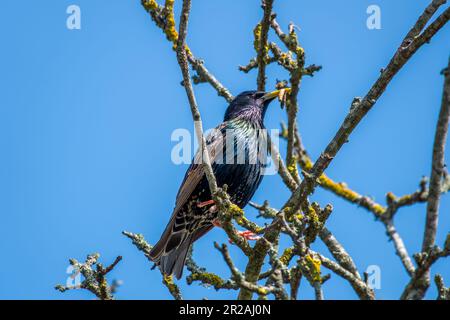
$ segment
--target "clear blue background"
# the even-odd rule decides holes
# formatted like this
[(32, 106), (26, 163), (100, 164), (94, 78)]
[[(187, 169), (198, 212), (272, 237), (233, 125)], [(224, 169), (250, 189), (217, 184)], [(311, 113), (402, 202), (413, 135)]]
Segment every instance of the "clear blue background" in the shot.
[[(80, 290), (62, 294), (52, 289), (56, 283), (65, 283), (69, 257), (83, 260), (88, 253), (100, 251), (104, 263), (110, 263), (119, 254), (125, 258), (109, 277), (125, 282), (117, 294), (118, 299), (170, 299), (159, 275), (121, 232), (127, 230), (144, 234), (151, 243), (157, 241), (170, 215), (177, 190), (186, 169), (171, 162), (171, 132), (178, 128), (194, 129), (184, 90), (179, 84), (181, 75), (171, 46), (140, 5), (140, 1), (61, 0), (33, 1), (2, 0), (0, 4), (0, 289), (0, 298), (51, 299), (91, 299), (92, 295)], [(291, 20), (301, 27), (300, 40), (307, 52), (307, 62), (323, 65), (323, 70), (313, 78), (305, 78), (301, 88), (299, 125), (306, 145), (314, 160), (334, 134), (347, 112), (353, 97), (364, 95), (429, 0), (397, 0), (299, 1), (274, 1), (279, 21), (285, 30)], [(424, 46), (398, 75), (373, 110), (356, 130), (328, 170), (330, 176), (383, 203), (387, 191), (401, 195), (415, 191), (421, 177), (430, 173), (434, 129), (441, 100), (443, 77), (439, 74), (446, 64), (450, 51), (450, 26), (446, 26), (429, 45)], [(263, 15), (258, 0), (242, 1), (194, 0), (188, 42), (194, 53), (206, 61), (206, 66), (235, 94), (255, 87), (255, 71), (247, 75), (238, 71), (237, 66), (245, 64), (254, 56), (252, 29)], [(381, 267), (381, 289), (375, 292), (380, 299), (397, 299), (409, 279), (385, 234), (383, 226), (364, 210), (320, 190), (311, 198), (323, 204), (333, 203), (335, 210), (327, 225), (354, 258), (361, 271), (374, 264)], [(420, 249), (425, 217), (425, 204), (400, 210), (395, 222), (411, 254)], [(195, 256), (198, 263), (224, 276), (229, 274), (218, 252), (213, 249), (213, 241), (227, 241), (222, 230), (214, 230), (196, 244)], [(205, 127), (210, 128), (221, 122), (226, 104), (207, 84), (195, 88)], [(257, 203), (268, 199), (273, 206), (280, 207), (289, 195), (277, 176), (266, 177), (254, 198)], [(184, 280), (179, 282), (186, 298), (235, 298), (236, 292), (228, 291), (218, 293), (195, 284), (188, 287)], [(356, 298), (350, 286), (335, 275), (324, 286), (325, 298), (341, 299)], [(437, 244), (442, 245), (450, 226), (450, 197), (443, 196)], [(366, 29), (366, 10), (369, 4), (378, 4), (382, 10), (382, 31)], [(71, 31), (66, 28), (66, 8), (71, 4), (80, 5), (82, 12), (82, 29)], [(275, 102), (266, 115), (267, 128), (277, 128), (285, 115)], [(287, 79), (287, 74), (275, 65), (268, 67), (269, 86), (273, 87), (276, 78)], [(449, 261), (442, 260), (433, 267), (433, 274), (440, 271), (450, 285)], [(313, 298), (313, 290), (303, 282), (299, 298)], [(239, 268), (245, 266), (245, 259), (233, 248), (232, 255)], [(433, 284), (426, 298), (436, 298), (436, 290)], [(256, 211), (248, 207), (247, 214), (254, 218)], [(319, 242), (315, 248), (329, 255)]]

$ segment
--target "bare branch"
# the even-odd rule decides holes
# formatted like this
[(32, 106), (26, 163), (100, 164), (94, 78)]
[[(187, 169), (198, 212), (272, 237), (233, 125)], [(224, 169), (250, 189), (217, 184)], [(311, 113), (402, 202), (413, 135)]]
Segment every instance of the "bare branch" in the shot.
[(209, 286), (213, 286), (215, 290), (227, 289), (231, 289), (236, 290), (240, 287), (231, 279), (227, 280), (223, 279), (217, 275), (213, 273), (208, 272), (203, 268), (199, 267), (195, 262), (193, 258), (193, 245), (188, 254), (186, 261), (186, 268), (192, 273), (185, 279), (190, 286), (194, 282), (199, 282), (203, 285), (208, 287)]
[(100, 256), (97, 252), (96, 254), (87, 255), (86, 261), (82, 264), (75, 259), (70, 259), (69, 262), (74, 267), (74, 272), (82, 275), (84, 279), (81, 283), (72, 287), (60, 285), (54, 286), (57, 291), (64, 292), (70, 290), (83, 289), (87, 290), (94, 294), (99, 300), (113, 300), (115, 291), (118, 286), (113, 284), (109, 285), (106, 279), (106, 275), (111, 272), (122, 259), (119, 255), (112, 264), (105, 268), (104, 268), (102, 264), (98, 262)]
[(254, 208), (258, 210), (259, 214), (257, 217), (257, 218), (262, 217), (268, 219), (272, 219), (276, 217), (278, 211), (270, 207), (268, 200), (263, 203), (263, 205), (259, 205), (253, 202), (250, 202), (249, 205)]
[[(142, 251), (149, 262), (153, 263), (150, 257), (150, 253), (152, 246), (144, 239), (143, 235), (139, 234), (135, 234), (127, 231), (123, 231), (122, 234), (131, 239), (133, 244), (137, 247), (139, 251)], [(177, 300), (183, 300), (182, 296), (181, 291), (177, 285), (173, 281), (172, 276), (167, 276), (161, 272), (162, 278), (162, 282), (167, 288), (172, 296)]]
[[(356, 127), (371, 109), (385, 90), (393, 78), (398, 72), (422, 45), (429, 42), (436, 33), (447, 23), (450, 18), (450, 8), (447, 8), (444, 12), (407, 46), (400, 46), (389, 63), (363, 99), (359, 102), (353, 104), (349, 112), (335, 136), (328, 145), (313, 166), (310, 172), (303, 180), (297, 189), (283, 207), (282, 212), (287, 212), (288, 216), (295, 214), (300, 207), (304, 204), (308, 196), (314, 191), (318, 179), (326, 169), (343, 145), (347, 142), (350, 135)], [(247, 266), (245, 276), (248, 281), (254, 283), (258, 280), (263, 262), (268, 250), (268, 248), (264, 242), (259, 240), (255, 245), (254, 249), (254, 253)], [(277, 240), (280, 232), (274, 220), (271, 228), (266, 228), (265, 237), (267, 241), (272, 242)], [(272, 18), (272, 26), (282, 41), (289, 47), (290, 43), (287, 37)], [(250, 299), (252, 295), (250, 291), (240, 291), (239, 299)], [(420, 17), (413, 29), (422, 23)]]
[[(385, 90), (393, 78), (398, 72), (422, 45), (429, 42), (434, 35), (447, 23), (450, 18), (450, 8), (447, 8), (436, 20), (427, 27), (423, 33), (418, 36), (407, 46), (400, 46), (388, 65), (383, 71), (380, 76), (360, 103), (353, 106), (335, 136), (317, 160), (311, 170), (311, 174), (304, 179), (299, 187), (289, 200), (286, 205), (290, 207), (299, 208), (302, 201), (305, 201), (306, 197), (314, 191), (317, 182), (316, 181), (328, 166), (341, 148), (348, 140), (350, 135), (356, 127), (371, 109)], [(416, 25), (421, 23), (419, 20), (413, 28), (417, 28)]]
[[(317, 291), (320, 287), (314, 284), (320, 279), (320, 273), (317, 275), (317, 270), (320, 270), (320, 263), (348, 281), (360, 298), (366, 300), (372, 300), (375, 298), (373, 290), (363, 281), (361, 279), (358, 273), (355, 274), (334, 261), (324, 257), (318, 253), (313, 251), (306, 246), (304, 242), (294, 230), (289, 225), (283, 217), (282, 218), (284, 229), (291, 237), (296, 246), (298, 255), (304, 258), (300, 260), (299, 266), (303, 275), (307, 276), (308, 281), (311, 282), (316, 291), (316, 297), (320, 297)], [(334, 250), (336, 255), (343, 262), (342, 253), (345, 252), (341, 246), (339, 249), (339, 254), (336, 254), (336, 250)], [(314, 257), (319, 258), (319, 266), (314, 268), (312, 265), (317, 264), (318, 262), (314, 262)], [(350, 263), (347, 257), (344, 265), (348, 266)], [(311, 275), (311, 270), (315, 269), (316, 275)]]
[(283, 181), (288, 188), (292, 191), (294, 191), (298, 186), (297, 182), (294, 180), (291, 174), (285, 165), (278, 149), (276, 145), (269, 139), (269, 143), (271, 152), (270, 152), (272, 159), (276, 165), (278, 169), (278, 172)]
[[(141, 0), (141, 4), (150, 15), (155, 23), (164, 33), (169, 41), (173, 43), (175, 50), (178, 39), (178, 34), (175, 28), (175, 22), (173, 18), (173, 8), (174, 0), (170, 0), (166, 1), (166, 5), (163, 7), (159, 5), (155, 0)], [(187, 45), (186, 50), (187, 58), (193, 69), (197, 72), (198, 76), (202, 81), (200, 82), (208, 82), (217, 91), (218, 95), (223, 97), (230, 103), (234, 98), (227, 88), (221, 84), (205, 66), (202, 60), (195, 57)]]
[(393, 223), (392, 218), (384, 222), (386, 229), (386, 231), (392, 241), (393, 241), (396, 253), (400, 257), (401, 261), (405, 268), (407, 272), (410, 276), (415, 272), (415, 268), (409, 255), (402, 239), (398, 233)]
[(323, 266), (331, 270), (335, 273), (348, 281), (356, 292), (360, 299), (365, 300), (374, 300), (375, 296), (373, 290), (369, 288), (369, 287), (365, 282), (358, 278), (352, 273), (335, 262), (325, 257), (318, 255), (321, 262)]
[(224, 97), (227, 102), (231, 102), (234, 98), (234, 97), (228, 89), (204, 66), (204, 62), (200, 59), (196, 58), (195, 57), (190, 50), (187, 54), (188, 60), (192, 67), (197, 73), (199, 78), (203, 80), (203, 82), (207, 82), (217, 91), (218, 95)]
[[(290, 84), (291, 88), (287, 102), (288, 122), (288, 129), (287, 136), (288, 143), (286, 161), (288, 168), (292, 168), (291, 172), (295, 177), (294, 168), (296, 165), (293, 154), (296, 126), (296, 119), (298, 108), (298, 103), (297, 98), (303, 73), (305, 62), (305, 54), (304, 49), (300, 46), (295, 29), (291, 25), (289, 28), (289, 34), (285, 34), (275, 19), (275, 15), (272, 15), (271, 21), (271, 25), (279, 37), (285, 44), (289, 51), (296, 55), (295, 64), (288, 62), (290, 75)], [(274, 44), (271, 44), (272, 52), (281, 59), (278, 61), (283, 61), (282, 57)], [(286, 64), (281, 62), (282, 66)]]
[(326, 227), (324, 227), (319, 234), (320, 238), (328, 248), (330, 252), (333, 256), (338, 262), (341, 266), (353, 274), (356, 278), (361, 279), (360, 275), (352, 258), (347, 252), (342, 245)]
[(423, 298), (429, 286), (429, 279), (427, 279), (427, 275), (430, 269), (435, 262), (441, 258), (447, 258), (450, 254), (450, 234), (448, 234), (444, 249), (442, 250), (437, 246), (433, 246), (429, 251), (420, 253), (414, 256), (418, 266), (415, 272), (410, 281), (405, 288), (401, 296), (401, 300), (415, 300)]
[(232, 274), (233, 279), (240, 287), (250, 291), (256, 293), (261, 296), (266, 296), (269, 294), (278, 292), (280, 289), (276, 287), (272, 286), (260, 286), (246, 281), (244, 276), (237, 268), (234, 264), (229, 253), (227, 246), (223, 243), (220, 247), (216, 242), (215, 245), (216, 249), (222, 253), (224, 259)]
[(404, 40), (404, 45), (408, 45), (416, 36), (418, 36), (423, 29), (435, 13), (439, 8), (441, 6), (447, 2), (447, 0), (433, 0), (427, 7), (418, 20), (414, 27), (409, 31)]
[(426, 252), (434, 245), (437, 229), (439, 204), (441, 192), (441, 187), (445, 163), (445, 146), (447, 139), (448, 129), (450, 118), (450, 59), (447, 67), (443, 72), (445, 77), (442, 101), (442, 103), (436, 130), (434, 142), (430, 183), (427, 210), (426, 224), (423, 243), (422, 247), (422, 251)]
[(211, 194), (216, 194), (218, 187), (211, 164), (209, 152), (208, 152), (205, 139), (203, 133), (203, 127), (201, 117), (193, 90), (190, 77), (185, 46), (185, 42), (187, 34), (187, 28), (191, 4), (191, 0), (184, 0), (180, 19), (179, 34), (177, 41), (177, 57), (183, 76), (183, 81), (186, 91), (191, 109), (192, 116), (194, 123), (199, 146), (201, 146), (202, 160), (202, 165), (207, 178)]
[[(248, 64), (244, 66), (239, 66), (239, 70), (245, 73), (247, 73), (254, 69), (258, 68), (258, 63), (256, 58), (252, 58)], [(267, 62), (266, 60), (266, 65), (268, 65), (277, 61), (277, 58), (273, 57), (268, 57)]]
[(268, 47), (267, 43), (268, 37), (268, 33), (270, 26), (270, 22), (273, 4), (274, 0), (262, 0), (262, 7), (264, 11), (264, 15), (262, 20), (260, 24), (259, 23), (260, 28), (258, 37), (258, 41), (254, 41), (260, 46), (257, 48), (258, 77), (257, 75), (257, 87), (259, 91), (265, 91), (266, 83), (266, 75), (265, 70), (268, 51)]
[(437, 300), (450, 300), (450, 288), (445, 287), (444, 281), (441, 275), (437, 274), (435, 276), (435, 283), (437, 287), (438, 291), (438, 295)]
[[(444, 174), (445, 158), (445, 146), (447, 138), (448, 129), (450, 118), (450, 59), (447, 67), (443, 72), (445, 77), (442, 102), (435, 134), (432, 161), (432, 166), (429, 191), (426, 222), (422, 247), (422, 254), (427, 254), (432, 257), (432, 251), (434, 247), (438, 223), (438, 216), (440, 197), (442, 190), (442, 181)], [(422, 299), (430, 285), (430, 267), (427, 268), (423, 267), (415, 272), (414, 276), (402, 296), (405, 299)], [(423, 270), (423, 275), (419, 278), (418, 273)]]

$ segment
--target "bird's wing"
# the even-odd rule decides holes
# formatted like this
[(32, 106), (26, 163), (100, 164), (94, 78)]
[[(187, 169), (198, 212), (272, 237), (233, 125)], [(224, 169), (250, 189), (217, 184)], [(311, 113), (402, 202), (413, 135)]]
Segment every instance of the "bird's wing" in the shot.
[[(170, 274), (175, 270), (178, 278), (180, 277), (185, 257), (191, 242), (196, 240), (210, 229), (210, 226), (204, 226), (192, 233), (187, 232), (184, 214), (181, 209), (189, 199), (197, 186), (201, 181), (204, 176), (203, 166), (200, 163), (201, 155), (198, 150), (197, 153), (185, 176), (177, 196), (175, 208), (173, 212), (170, 220), (157, 244), (152, 249), (150, 253), (151, 259), (160, 264), (162, 269), (166, 274)], [(222, 124), (211, 132), (206, 138), (207, 144), (207, 148), (212, 164), (223, 152), (223, 134), (227, 124)]]
[[(176, 205), (174, 210), (174, 214), (186, 203), (195, 189), (202, 179), (205, 173), (201, 161), (202, 156), (200, 148), (196, 154), (189, 168), (186, 173), (177, 195), (176, 201)], [(210, 159), (212, 164), (220, 157), (223, 155), (224, 145), (224, 131), (226, 127), (225, 122), (210, 132), (205, 138)]]

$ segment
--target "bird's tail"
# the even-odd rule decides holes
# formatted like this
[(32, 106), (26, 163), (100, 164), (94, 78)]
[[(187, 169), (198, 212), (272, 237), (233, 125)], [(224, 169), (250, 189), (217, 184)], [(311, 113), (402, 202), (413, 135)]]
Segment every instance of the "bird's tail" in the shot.
[(158, 242), (153, 248), (150, 253), (150, 259), (156, 263), (164, 274), (169, 275), (174, 274), (178, 280), (181, 278), (186, 257), (192, 242), (192, 236), (190, 235), (186, 236), (184, 231), (173, 232), (171, 222), (169, 224)]
[(159, 260), (159, 265), (161, 270), (164, 274), (169, 275), (174, 274), (177, 279), (179, 279), (182, 277), (183, 269), (188, 252), (192, 242), (191, 240), (186, 240), (178, 247), (174, 249), (166, 254), (161, 256)]
[(167, 226), (161, 238), (153, 248), (150, 253), (150, 259), (156, 263), (164, 274), (169, 275), (174, 274), (177, 279), (181, 278), (187, 254), (193, 242), (209, 231), (214, 226), (212, 225), (204, 226), (190, 234), (186, 234), (186, 230), (173, 231), (173, 220)]

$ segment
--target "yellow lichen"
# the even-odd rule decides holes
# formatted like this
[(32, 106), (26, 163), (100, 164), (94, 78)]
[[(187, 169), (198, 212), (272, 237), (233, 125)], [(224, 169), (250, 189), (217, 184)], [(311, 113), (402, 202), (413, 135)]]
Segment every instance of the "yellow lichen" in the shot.
[(260, 227), (255, 223), (247, 219), (244, 212), (241, 208), (234, 204), (230, 204), (229, 209), (229, 211), (234, 219), (237, 223), (239, 225), (244, 228), (252, 231), (255, 233), (259, 233), (263, 232), (264, 228)]
[[(343, 183), (338, 183), (334, 181), (324, 174), (322, 174), (319, 179), (319, 184), (325, 188), (346, 199), (354, 203), (359, 203), (362, 197), (361, 195), (354, 191), (350, 189)], [(386, 210), (384, 207), (378, 204), (374, 203), (371, 208), (375, 213), (380, 215), (384, 213)]]
[(255, 51), (258, 52), (260, 47), (261, 32), (262, 28), (261, 23), (257, 24), (253, 31), (254, 37), (254, 41), (253, 43)]
[(258, 294), (261, 295), (267, 295), (267, 293), (268, 293), (266, 289), (262, 288), (258, 288)]
[(309, 171), (311, 168), (312, 170), (313, 164), (310, 158), (308, 157), (304, 157), (303, 162), (304, 162), (303, 169), (307, 171)]
[(287, 168), (290, 173), (294, 176), (298, 176), (297, 159), (297, 157), (295, 156), (293, 156), (291, 161), (288, 165)]
[(378, 204), (376, 204), (373, 206), (373, 210), (374, 210), (376, 214), (381, 215), (385, 213), (387, 209), (382, 206)]
[(286, 217), (290, 217), (291, 216), (292, 208), (293, 207), (286, 206), (283, 210), (284, 213)]
[(157, 9), (159, 7), (156, 1), (154, 0), (147, 0), (143, 2), (143, 4), (144, 8), (148, 11), (153, 11)]
[(321, 262), (320, 260), (315, 258), (311, 255), (306, 255), (305, 257), (305, 261), (310, 272), (311, 279), (316, 282), (322, 281), (321, 280)]
[(392, 202), (396, 201), (396, 197), (392, 192), (388, 192), (386, 195), (386, 200), (387, 198), (388, 203), (391, 202)]
[(289, 49), (297, 55), (297, 60), (303, 60), (304, 58), (304, 49), (300, 46), (298, 44), (298, 40), (297, 35), (293, 30), (289, 35), (289, 41), (290, 47)]
[(179, 290), (177, 286), (173, 281), (173, 277), (172, 276), (164, 275), (163, 278), (163, 282), (171, 293), (174, 294), (179, 294)]
[(290, 261), (294, 255), (294, 251), (292, 247), (286, 249), (285, 250), (280, 258), (280, 260), (284, 265), (288, 265)]
[[(305, 231), (305, 238), (306, 242), (308, 245), (315, 241), (316, 238), (318, 233), (319, 233), (322, 228), (323, 224), (320, 220), (318, 212), (314, 207), (315, 206), (310, 206), (308, 209), (307, 215), (308, 219), (308, 226), (306, 230)], [(320, 208), (317, 209), (320, 210)]]
[(304, 55), (304, 50), (301, 46), (297, 46), (295, 51), (297, 55), (298, 56), (299, 56), (303, 57)]
[(308, 210), (308, 217), (310, 221), (310, 223), (311, 225), (311, 222), (316, 223), (320, 222), (319, 217), (315, 209), (311, 206), (310, 206)]
[[(352, 190), (344, 183), (340, 183), (336, 182), (329, 178), (326, 174), (322, 174), (318, 179), (318, 183), (324, 188), (333, 192), (334, 193), (351, 202), (359, 204), (363, 196), (356, 192)], [(308, 156), (304, 154), (299, 157), (298, 162), (300, 166), (305, 172), (309, 172), (312, 168), (314, 164)], [(381, 205), (374, 202), (369, 205), (368, 209), (378, 215), (382, 215), (386, 212), (386, 208)], [(387, 201), (399, 201), (408, 200), (406, 196), (398, 199), (392, 194), (387, 193)]]
[(164, 274), (163, 279), (166, 284), (173, 284), (173, 280), (172, 276), (166, 275), (165, 276)]
[(236, 205), (232, 203), (231, 203), (229, 207), (230, 212), (234, 215), (243, 215), (244, 213), (244, 212), (241, 208)]
[(213, 273), (209, 273), (206, 272), (202, 273), (194, 273), (190, 275), (191, 280), (194, 281), (200, 281), (205, 284), (210, 285), (211, 285), (215, 288), (220, 288), (224, 285), (224, 281), (217, 275)]
[[(259, 24), (257, 24), (253, 31), (254, 39), (253, 45), (256, 52), (259, 52), (261, 46), (262, 28), (262, 26), (260, 22)], [(264, 49), (263, 55), (263, 59), (266, 61), (268, 57), (269, 47), (268, 43), (265, 43), (264, 46), (263, 51)]]
[(356, 200), (361, 197), (355, 192), (347, 188), (346, 188), (345, 184), (337, 183), (332, 180), (329, 178), (324, 174), (322, 175), (321, 175), (319, 179), (319, 183), (323, 186), (340, 195), (344, 197), (349, 200), (354, 201)]
[(175, 44), (178, 39), (178, 33), (175, 26), (176, 26), (174, 16), (174, 0), (166, 0), (164, 9), (166, 16), (166, 24), (165, 29), (164, 31), (167, 37), (167, 39)]

